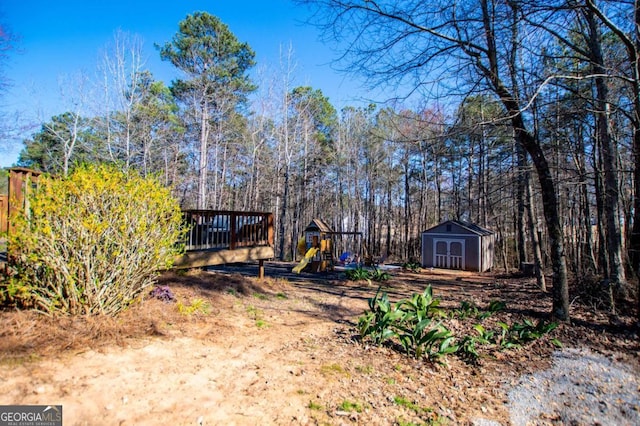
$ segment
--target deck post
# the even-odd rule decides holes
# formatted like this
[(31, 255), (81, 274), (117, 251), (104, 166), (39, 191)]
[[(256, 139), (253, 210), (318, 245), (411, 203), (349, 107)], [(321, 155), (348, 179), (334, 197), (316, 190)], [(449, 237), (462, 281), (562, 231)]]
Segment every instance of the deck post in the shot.
[(267, 237), (268, 245), (273, 246), (274, 244), (274, 222), (273, 213), (269, 213), (267, 217)]
[(259, 259), (258, 275), (258, 279), (262, 280), (264, 277), (265, 272), (264, 267), (264, 259)]

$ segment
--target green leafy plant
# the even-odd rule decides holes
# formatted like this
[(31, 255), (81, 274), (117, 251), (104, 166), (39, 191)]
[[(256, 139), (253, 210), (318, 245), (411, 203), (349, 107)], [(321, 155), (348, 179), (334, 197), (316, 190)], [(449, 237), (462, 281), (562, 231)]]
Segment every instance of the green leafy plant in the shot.
[[(441, 362), (447, 355), (455, 353), (465, 361), (475, 363), (480, 357), (480, 349), (484, 346), (499, 347), (503, 349), (512, 348), (541, 337), (557, 327), (557, 323), (545, 323), (541, 321), (535, 324), (526, 318), (522, 324), (516, 323), (511, 326), (502, 322), (498, 322), (499, 330), (487, 328), (481, 324), (473, 325), (474, 333), (457, 340), (451, 331), (446, 327), (441, 318), (446, 318), (440, 306), (440, 300), (433, 297), (432, 287), (428, 286), (422, 293), (415, 293), (410, 298), (398, 300), (394, 305), (389, 299), (388, 295), (379, 288), (373, 298), (368, 299), (368, 308), (358, 320), (358, 330), (363, 339), (367, 338), (377, 345), (389, 342), (396, 343), (409, 355), (419, 358), (424, 357), (432, 361)], [(486, 318), (485, 313), (491, 315), (505, 308), (504, 302), (492, 301), (484, 312), (480, 311), (476, 305), (470, 302), (463, 302), (460, 308), (453, 312), (452, 316), (462, 319), (473, 317), (482, 320)], [(554, 339), (550, 342), (560, 347), (560, 342)]]
[(477, 345), (478, 343), (476, 337), (469, 335), (465, 335), (459, 342), (457, 354), (461, 358), (469, 363), (475, 363), (480, 356)]
[(488, 344), (492, 342), (494, 340), (495, 332), (486, 328), (480, 324), (477, 324), (472, 327), (478, 332), (477, 341), (481, 344)]
[(170, 190), (153, 177), (143, 177), (133, 171), (125, 172), (115, 166), (99, 165), (78, 166), (65, 178), (54, 178), (44, 175), (39, 178), (38, 187), (28, 195), (29, 211), (11, 217), (14, 228), (8, 242), (11, 275), (0, 284), (0, 302), (22, 308), (32, 308), (47, 314), (103, 314), (114, 315), (129, 306), (138, 296), (155, 283), (159, 271), (170, 267), (176, 256), (183, 249), (176, 243), (183, 239), (184, 229), (179, 203), (170, 195)]
[(411, 261), (403, 263), (402, 268), (405, 270), (409, 270), (412, 272), (418, 272), (421, 270), (421, 266), (420, 262), (414, 261)]
[(382, 288), (379, 288), (374, 298), (369, 299), (369, 310), (359, 318), (358, 327), (361, 336), (371, 338), (375, 344), (380, 344), (391, 339), (396, 338), (407, 354), (411, 354), (417, 357), (426, 356), (430, 359), (438, 359), (457, 350), (453, 337), (450, 331), (440, 323), (435, 323), (433, 317), (441, 315), (441, 311), (438, 307), (440, 301), (433, 298), (431, 285), (420, 294), (414, 294), (411, 298), (400, 300), (394, 305), (390, 302), (386, 293), (380, 294)]
[(442, 316), (442, 311), (438, 307), (440, 303), (439, 299), (433, 298), (432, 288), (429, 284), (421, 294), (413, 294), (411, 298), (402, 300), (398, 302), (398, 309), (403, 310), (407, 315), (406, 319), (418, 323), (424, 319), (438, 316)]
[(496, 313), (505, 309), (506, 305), (503, 301), (492, 300), (486, 310), (482, 311), (480, 309), (474, 302), (466, 301), (462, 301), (460, 306), (458, 309), (454, 310), (452, 316), (456, 317), (460, 319), (465, 319), (470, 317), (474, 317), (478, 319), (483, 320), (487, 318)]
[(345, 270), (345, 274), (348, 279), (352, 281), (356, 281), (367, 280), (371, 279), (371, 272), (368, 270), (361, 267), (357, 267), (357, 268)]
[(370, 276), (372, 281), (381, 282), (388, 281), (391, 277), (389, 273), (381, 270), (377, 268), (375, 269), (374, 269)]
[(345, 271), (345, 274), (348, 279), (352, 281), (371, 281), (382, 282), (390, 280), (390, 274), (377, 268), (372, 271), (361, 267), (358, 267), (354, 269), (349, 269)]
[(433, 318), (442, 314), (439, 308), (439, 300), (433, 298), (432, 287), (428, 286), (421, 294), (415, 294), (410, 298), (398, 302), (397, 310), (403, 313), (397, 328), (396, 333), (401, 344), (408, 354), (412, 353), (418, 358), (424, 355), (431, 359), (437, 359), (449, 353), (455, 352), (457, 348), (453, 343), (453, 337), (450, 331), (440, 323), (435, 323)]
[(436, 360), (448, 354), (456, 352), (458, 346), (454, 344), (454, 339), (450, 331), (440, 323), (430, 327), (432, 320), (428, 318), (414, 325), (404, 326), (399, 327), (398, 337), (402, 346), (408, 354), (413, 353), (417, 359), (425, 355), (432, 360)]
[(496, 313), (501, 311), (505, 309), (506, 307), (506, 303), (502, 301), (496, 300), (492, 300), (489, 304), (487, 311), (492, 313)]
[(465, 319), (469, 317), (476, 317), (479, 312), (477, 305), (473, 302), (466, 301), (462, 301), (460, 307), (453, 312), (453, 316), (461, 319)]
[(379, 287), (374, 297), (368, 299), (369, 310), (358, 319), (358, 330), (362, 338), (368, 337), (372, 339), (375, 344), (380, 344), (390, 339), (396, 335), (394, 328), (395, 322), (403, 316), (403, 312), (399, 311), (389, 301), (387, 293), (381, 293), (381, 287)]
[[(559, 323), (553, 322), (545, 323), (542, 319), (535, 324), (530, 319), (524, 319), (522, 323), (515, 323), (510, 326), (508, 324), (501, 322), (497, 324), (501, 327), (500, 346), (504, 348), (510, 348), (520, 346), (524, 343), (536, 340), (556, 329)], [(557, 346), (561, 346), (561, 343), (553, 338), (552, 343)]]
[(498, 342), (501, 348), (506, 349), (514, 348), (520, 345), (510, 338), (510, 326), (506, 323), (502, 322), (498, 322), (498, 325), (500, 328), (501, 333)]
[(535, 324), (530, 319), (524, 319), (522, 324), (514, 323), (511, 327), (511, 334), (514, 335), (519, 342), (527, 342), (539, 339), (539, 338), (555, 329), (559, 325), (555, 322), (545, 323), (542, 319)]
[(480, 324), (473, 325), (473, 327), (477, 334), (476, 336), (468, 335), (464, 336), (459, 343), (457, 353), (461, 358), (470, 363), (476, 363), (480, 356), (477, 346), (490, 344), (494, 341), (495, 333), (494, 331), (485, 329), (485, 327)]
[(477, 318), (482, 320), (487, 318), (498, 312), (503, 311), (506, 307), (506, 303), (502, 301), (494, 300), (489, 303), (489, 305), (485, 311), (477, 314)]

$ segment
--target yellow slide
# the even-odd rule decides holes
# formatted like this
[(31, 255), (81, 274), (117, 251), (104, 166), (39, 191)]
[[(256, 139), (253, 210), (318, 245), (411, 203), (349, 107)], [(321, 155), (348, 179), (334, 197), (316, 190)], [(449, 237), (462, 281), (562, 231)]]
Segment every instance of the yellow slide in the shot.
[(305, 257), (301, 260), (299, 264), (292, 269), (292, 272), (299, 274), (307, 265), (315, 255), (317, 253), (318, 249), (317, 247), (312, 247), (306, 252)]

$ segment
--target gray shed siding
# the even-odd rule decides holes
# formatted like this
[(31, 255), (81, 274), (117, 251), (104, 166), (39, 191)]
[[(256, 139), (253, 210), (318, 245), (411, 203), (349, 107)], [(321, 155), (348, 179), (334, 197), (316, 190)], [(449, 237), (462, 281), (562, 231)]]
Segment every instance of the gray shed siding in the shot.
[(484, 272), (493, 268), (494, 262), (494, 257), (496, 234), (490, 234), (492, 235), (482, 236), (482, 253), (483, 257), (482, 262), (482, 268), (479, 272)]
[(455, 221), (447, 221), (422, 233), (422, 267), (432, 267), (485, 272), (493, 267), (493, 256), (495, 236), (492, 232), (471, 224), (466, 224)]

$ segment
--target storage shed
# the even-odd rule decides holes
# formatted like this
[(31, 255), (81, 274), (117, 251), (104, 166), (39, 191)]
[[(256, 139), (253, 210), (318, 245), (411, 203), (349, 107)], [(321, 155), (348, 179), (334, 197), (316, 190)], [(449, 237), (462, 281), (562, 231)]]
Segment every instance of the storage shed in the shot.
[(474, 224), (453, 220), (448, 220), (427, 230), (422, 233), (422, 267), (429, 267), (484, 272), (493, 268), (495, 237), (494, 232)]

